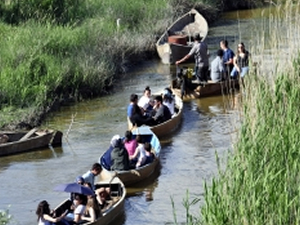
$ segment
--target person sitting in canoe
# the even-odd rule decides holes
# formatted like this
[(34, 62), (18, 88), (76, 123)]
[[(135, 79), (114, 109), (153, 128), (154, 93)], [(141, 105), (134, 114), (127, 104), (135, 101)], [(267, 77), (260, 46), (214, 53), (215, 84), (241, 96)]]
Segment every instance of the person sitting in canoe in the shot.
[(146, 160), (146, 151), (144, 147), (144, 145), (141, 134), (136, 136), (136, 140), (138, 144), (138, 145), (133, 155), (129, 157), (130, 159), (130, 164), (133, 166), (131, 167), (137, 168), (144, 164), (144, 163)]
[(143, 114), (144, 116), (146, 115), (150, 116), (149, 115), (153, 108), (154, 104), (152, 99), (151, 98), (151, 90), (149, 86), (146, 86), (146, 88), (144, 90), (143, 96), (139, 99), (138, 104), (139, 107), (143, 110)]
[(137, 105), (138, 99), (138, 95), (133, 93), (133, 94), (130, 95), (130, 102), (128, 106), (127, 107), (127, 117), (130, 118), (132, 117), (133, 113), (133, 108), (136, 103)]
[(36, 212), (36, 214), (38, 217), (37, 222), (38, 220), (38, 225), (52, 225), (57, 224), (55, 225), (60, 225), (69, 224), (64, 222), (64, 218), (67, 214), (67, 211), (62, 214), (61, 216), (57, 217), (53, 216), (50, 209), (49, 204), (46, 200), (42, 200), (38, 205)]
[(163, 104), (167, 106), (168, 107), (171, 114), (173, 116), (175, 112), (175, 101), (172, 91), (171, 92), (170, 88), (166, 88), (164, 89), (163, 98)]
[(170, 119), (171, 119), (172, 116), (168, 107), (161, 102), (163, 102), (162, 97), (163, 96), (159, 95), (157, 97), (156, 95), (154, 102), (155, 104), (153, 110), (153, 114), (154, 124), (159, 124), (164, 122)]
[(152, 152), (151, 153), (152, 145), (148, 142), (143, 143), (142, 138), (139, 134), (136, 139), (138, 143), (138, 147), (137, 147), (135, 152), (134, 155), (130, 156), (131, 162), (134, 166), (133, 167), (137, 168), (153, 162), (154, 156)]
[(213, 82), (217, 82), (221, 81), (225, 79), (225, 68), (223, 60), (223, 56), (224, 52), (222, 49), (220, 49), (217, 51), (217, 55), (216, 57), (211, 63), (211, 71), (210, 75), (211, 79)]
[(240, 76), (242, 83), (243, 87), (245, 86), (244, 83), (244, 79), (245, 75), (249, 72), (249, 66), (250, 54), (245, 48), (245, 46), (243, 42), (242, 42), (238, 44), (238, 48), (235, 56), (233, 60), (234, 67), (232, 70), (230, 75), (232, 79), (238, 79)]
[(65, 216), (63, 221), (65, 225), (66, 224), (72, 225), (75, 224), (80, 223), (82, 219), (82, 217), (85, 211), (87, 200), (87, 196), (85, 195), (76, 193), (74, 199), (73, 203), (74, 205), (74, 211), (69, 213)]
[(153, 125), (153, 121), (152, 117), (144, 116), (142, 111), (140, 107), (136, 104), (133, 105), (132, 116), (131, 115), (130, 120), (133, 125), (134, 126), (138, 126), (138, 127), (144, 124), (149, 126)]
[(135, 138), (133, 138), (133, 135), (131, 131), (129, 130), (128, 129), (125, 133), (124, 146), (125, 147), (127, 151), (129, 156), (132, 156), (134, 154), (135, 150), (138, 145), (138, 144)]
[(96, 196), (88, 196), (88, 198), (85, 211), (81, 219), (84, 221), (91, 222), (95, 222), (98, 218), (102, 216), (101, 210), (97, 200), (95, 197)]
[(119, 135), (115, 135), (112, 140), (113, 140), (112, 145), (113, 149), (111, 153), (111, 160), (112, 164), (111, 166), (111, 170), (116, 170), (120, 171), (125, 170), (129, 170), (129, 156), (127, 151), (124, 146), (121, 138)]
[(146, 159), (143, 165), (145, 165), (153, 162), (155, 156), (154, 155), (151, 151), (152, 150), (152, 146), (151, 143), (147, 142), (144, 144), (145, 153), (146, 157)]

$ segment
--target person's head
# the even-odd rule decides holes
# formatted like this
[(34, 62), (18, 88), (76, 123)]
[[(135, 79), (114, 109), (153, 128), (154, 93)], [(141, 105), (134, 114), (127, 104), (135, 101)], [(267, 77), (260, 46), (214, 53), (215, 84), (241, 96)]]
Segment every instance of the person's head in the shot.
[(145, 86), (147, 87), (144, 89), (144, 96), (150, 97), (151, 95), (151, 90), (149, 86)]
[(196, 35), (195, 33), (194, 40), (200, 42), (203, 38), (204, 37), (200, 37), (202, 36), (198, 33)]
[(43, 215), (44, 214), (50, 214), (50, 208), (48, 202), (46, 200), (42, 200), (44, 201), (41, 201), (38, 205), (36, 212), (36, 215), (38, 216), (38, 220), (37, 218), (38, 222), (39, 220)]
[(132, 132), (129, 130), (128, 129), (125, 133), (125, 142), (132, 140), (132, 136), (133, 136)]
[(84, 178), (80, 176), (78, 176), (77, 178), (76, 176), (75, 182), (82, 185), (84, 182)]
[(101, 210), (97, 201), (96, 197), (94, 196), (89, 196), (87, 200), (86, 209), (86, 214), (90, 213), (89, 212), (89, 210), (88, 212), (89, 208), (93, 208), (95, 212), (96, 216), (96, 219), (100, 217), (101, 215)]
[(223, 57), (224, 51), (221, 49), (220, 48), (217, 52), (217, 56), (221, 58)]
[(220, 48), (223, 49), (223, 50), (228, 48), (228, 41), (226, 40), (221, 40), (220, 43)]
[(238, 47), (237, 52), (245, 52), (245, 46), (243, 42), (242, 42), (238, 44)]
[(147, 141), (144, 145), (144, 149), (149, 152), (151, 152), (152, 145), (148, 142)]
[(137, 102), (138, 98), (138, 95), (136, 94), (131, 94), (130, 97), (130, 102), (134, 102), (132, 103)]
[(113, 148), (118, 147), (119, 147), (122, 141), (121, 137), (119, 136), (121, 135), (114, 135), (112, 138), (110, 143)]
[(155, 97), (155, 102), (154, 100), (155, 104), (161, 105), (160, 104), (162, 103), (162, 97), (163, 96), (159, 95)]
[(170, 104), (173, 100), (173, 94), (170, 88), (165, 88), (164, 91), (163, 96), (163, 100), (167, 102), (170, 102)]
[(142, 140), (142, 136), (141, 135), (137, 135), (136, 138), (137, 143), (143, 143)]
[(81, 204), (84, 205), (86, 205), (87, 201), (87, 196), (82, 194), (75, 193), (74, 198), (74, 205), (77, 206)]
[(98, 163), (95, 163), (92, 165), (91, 172), (96, 176), (100, 174), (102, 170), (102, 166)]

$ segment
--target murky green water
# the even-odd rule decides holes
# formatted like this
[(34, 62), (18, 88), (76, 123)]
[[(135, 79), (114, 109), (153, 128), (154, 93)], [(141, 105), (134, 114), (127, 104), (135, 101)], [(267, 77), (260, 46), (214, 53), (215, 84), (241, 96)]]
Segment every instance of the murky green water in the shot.
[[(63, 144), (61, 148), (49, 149), (8, 157), (0, 158), (0, 178), (1, 182), (0, 201), (0, 210), (10, 205), (10, 211), (13, 215), (15, 224), (29, 225), (36, 224), (36, 217), (35, 212), (38, 202), (46, 198), (53, 208), (64, 199), (68, 197), (68, 194), (53, 191), (54, 186), (61, 183), (73, 182), (76, 176), (85, 173), (90, 167), (107, 148), (111, 137), (116, 134), (123, 135), (127, 127), (126, 118), (126, 111), (130, 93), (136, 93), (141, 95), (144, 87), (148, 85), (152, 88), (152, 92), (157, 92), (169, 85), (172, 78), (170, 72), (175, 70), (157, 61), (149, 61), (115, 85), (113, 94), (108, 96), (63, 107), (48, 118), (44, 126), (60, 130), (64, 133)], [(147, 224), (171, 224), (174, 220), (170, 197), (174, 199), (178, 222), (185, 222), (185, 213), (182, 203), (188, 189), (191, 196), (199, 196), (203, 204), (203, 182), (211, 179), (217, 171), (215, 154), (223, 156), (231, 147), (240, 123), (240, 118), (238, 110), (239, 104), (239, 96), (222, 96), (185, 102), (182, 125), (174, 135), (162, 140), (161, 163), (162, 167), (158, 177), (151, 178), (142, 185), (132, 189), (128, 189), (129, 194), (125, 206), (125, 216), (119, 223), (124, 225)], [(206, 40), (213, 58), (222, 38), (226, 38), (232, 48), (241, 40), (248, 46), (253, 42), (248, 34), (261, 19), (261, 10), (254, 11), (243, 11), (227, 14), (218, 22), (210, 27), (209, 35)], [(198, 214), (198, 207), (191, 210)]]

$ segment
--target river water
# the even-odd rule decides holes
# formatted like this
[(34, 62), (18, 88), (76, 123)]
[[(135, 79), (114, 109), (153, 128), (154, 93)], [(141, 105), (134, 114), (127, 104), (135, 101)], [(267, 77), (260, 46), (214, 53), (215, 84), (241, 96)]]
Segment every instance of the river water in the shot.
[[(140, 97), (146, 85), (151, 87), (153, 93), (158, 92), (170, 84), (174, 67), (161, 64), (158, 60), (143, 62), (139, 68), (129, 74), (120, 82), (116, 82), (112, 93), (107, 96), (63, 107), (48, 117), (43, 126), (60, 130), (64, 133), (62, 147), (42, 150), (8, 157), (0, 158), (0, 209), (8, 208), (13, 217), (11, 224), (29, 225), (36, 224), (35, 210), (40, 201), (46, 199), (52, 209), (69, 195), (52, 190), (57, 184), (73, 182), (76, 176), (84, 174), (107, 148), (111, 137), (116, 134), (123, 135), (127, 128), (126, 117), (126, 110), (130, 94), (137, 93)], [(156, 176), (148, 179), (145, 183), (134, 188), (128, 189), (128, 196), (125, 203), (125, 216), (117, 223), (125, 225), (146, 224), (172, 224), (174, 220), (174, 212), (171, 202), (173, 198), (177, 222), (185, 222), (185, 210), (182, 204), (188, 190), (191, 199), (197, 196), (200, 200), (199, 204), (191, 208), (191, 213), (199, 215), (199, 205), (203, 204), (204, 194), (203, 181), (210, 181), (217, 172), (216, 153), (221, 157), (221, 167), (225, 166), (226, 152), (231, 149), (240, 124), (240, 94), (236, 93), (234, 95), (214, 97), (184, 102), (183, 117), (182, 123), (177, 132), (161, 140), (162, 144), (161, 158), (161, 170)], [(243, 11), (225, 14), (221, 20), (210, 27), (209, 35), (206, 40), (213, 57), (221, 39), (226, 38), (229, 42), (230, 47), (235, 50), (234, 46), (241, 40), (247, 45), (251, 44), (250, 36), (246, 32), (254, 28), (253, 20), (261, 20), (254, 15), (259, 14), (259, 9), (255, 11)]]

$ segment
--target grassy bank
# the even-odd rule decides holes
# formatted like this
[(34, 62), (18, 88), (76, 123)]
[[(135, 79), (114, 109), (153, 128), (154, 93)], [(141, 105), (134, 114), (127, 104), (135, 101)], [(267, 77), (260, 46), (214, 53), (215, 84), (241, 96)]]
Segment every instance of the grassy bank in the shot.
[[(300, 141), (299, 130), (299, 99), (300, 95), (299, 76), (300, 60), (299, 49), (300, 27), (298, 22), (300, 5), (287, 4), (286, 6), (278, 7), (269, 22), (263, 26), (263, 32), (259, 33), (258, 47), (252, 50), (252, 54), (258, 56), (263, 51), (271, 51), (270, 58), (266, 57), (259, 60), (261, 66), (257, 75), (250, 73), (246, 80), (248, 85), (246, 95), (243, 102), (243, 122), (239, 137), (235, 146), (234, 151), (229, 157), (226, 171), (220, 171), (219, 176), (205, 185), (205, 204), (202, 208), (202, 224), (216, 225), (225, 224), (258, 224), (300, 224), (300, 194), (299, 183), (300, 158), (299, 147)], [(268, 65), (273, 65), (269, 69)]]
[[(218, 14), (222, 9), (224, 1), (168, 0), (159, 0), (98, 1), (94, 0), (82, 1), (65, 0), (59, 1), (54, 0), (44, 1), (33, 0), (29, 2), (16, 0), (0, 2), (0, 30), (2, 34), (0, 38), (0, 115), (0, 128), (12, 128), (39, 125), (41, 121), (48, 111), (70, 100), (75, 101), (102, 95), (108, 93), (111, 86), (120, 79), (135, 64), (150, 57), (156, 57), (155, 42), (168, 25), (185, 12), (193, 7), (199, 10), (209, 22), (216, 19)], [(257, 4), (263, 0), (256, 0)]]

